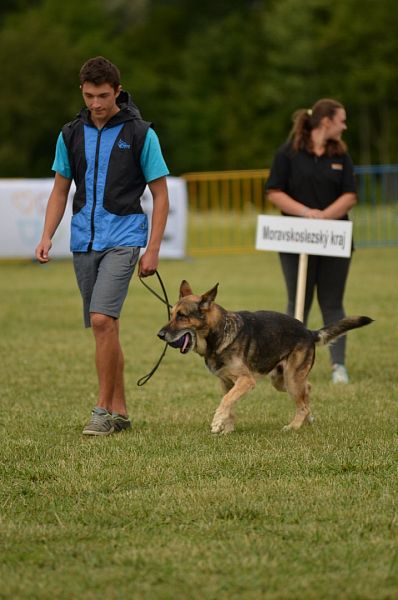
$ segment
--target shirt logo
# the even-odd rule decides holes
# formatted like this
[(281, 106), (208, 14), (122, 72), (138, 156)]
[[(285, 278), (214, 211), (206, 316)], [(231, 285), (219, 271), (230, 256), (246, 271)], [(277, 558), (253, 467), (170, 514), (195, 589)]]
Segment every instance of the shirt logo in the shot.
[(125, 141), (121, 139), (119, 139), (117, 146), (122, 150), (130, 150), (131, 146), (130, 144), (129, 144)]
[(331, 166), (332, 169), (335, 170), (343, 170), (343, 165), (340, 163), (332, 163)]

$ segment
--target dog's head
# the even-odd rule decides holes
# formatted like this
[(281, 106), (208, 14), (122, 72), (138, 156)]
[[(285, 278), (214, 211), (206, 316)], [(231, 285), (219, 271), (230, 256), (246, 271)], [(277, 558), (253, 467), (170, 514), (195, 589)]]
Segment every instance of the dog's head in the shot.
[(211, 324), (212, 313), (215, 309), (214, 301), (217, 294), (218, 284), (203, 295), (194, 295), (188, 282), (184, 280), (180, 284), (179, 301), (171, 308), (171, 318), (168, 324), (163, 327), (158, 333), (158, 337), (167, 342), (171, 347), (179, 348), (181, 353), (186, 354), (192, 349), (200, 354), (204, 354), (206, 347), (206, 340)]

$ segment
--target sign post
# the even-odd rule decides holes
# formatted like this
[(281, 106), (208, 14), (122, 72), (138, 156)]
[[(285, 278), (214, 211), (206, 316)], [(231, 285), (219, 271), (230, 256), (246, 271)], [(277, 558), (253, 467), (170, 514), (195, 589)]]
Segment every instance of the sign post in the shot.
[(256, 249), (299, 254), (299, 264), (297, 280), (295, 311), (296, 318), (303, 322), (308, 262), (308, 255), (317, 255), (343, 257), (351, 256), (352, 230), (352, 222), (344, 220), (307, 219), (295, 217), (259, 215), (257, 220)]
[(304, 312), (305, 298), (306, 284), (308, 264), (308, 254), (300, 254), (299, 259), (296, 293), (295, 310), (295, 318), (301, 321), (305, 320), (304, 319)]

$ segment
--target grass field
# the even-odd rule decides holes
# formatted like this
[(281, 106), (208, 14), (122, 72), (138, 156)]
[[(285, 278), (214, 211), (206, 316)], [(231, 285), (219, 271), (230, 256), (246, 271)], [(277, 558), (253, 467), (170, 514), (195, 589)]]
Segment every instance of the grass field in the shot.
[[(209, 424), (220, 397), (219, 384), (196, 354), (183, 356), (170, 348), (159, 370), (146, 386), (136, 387), (136, 380), (150, 370), (163, 348), (155, 333), (166, 320), (166, 308), (134, 279), (121, 323), (129, 407), (134, 423), (132, 432), (101, 439), (84, 439), (81, 432), (97, 396), (91, 332), (83, 329), (80, 302), (70, 261), (55, 261), (44, 267), (34, 264), (0, 264), (0, 389), (1, 393), (0, 442), (0, 599), (134, 599), (153, 600), (362, 599), (398, 599), (398, 498), (397, 457), (398, 377), (397, 277), (398, 249), (366, 249), (355, 252), (346, 298), (347, 314), (367, 314), (376, 320), (372, 325), (349, 334), (347, 366), (352, 380), (348, 386), (333, 386), (330, 381), (328, 350), (320, 348), (312, 375), (312, 407), (317, 422), (297, 433), (280, 432), (294, 412), (291, 401), (265, 381), (238, 405), (236, 433), (219, 437), (210, 435)], [(159, 269), (174, 303), (180, 280), (186, 277), (198, 293), (220, 282), (218, 302), (231, 309), (284, 309), (285, 294), (277, 257), (269, 252), (249, 255), (209, 257), (194, 260), (162, 262)], [(319, 310), (314, 306), (310, 327), (320, 327)]]

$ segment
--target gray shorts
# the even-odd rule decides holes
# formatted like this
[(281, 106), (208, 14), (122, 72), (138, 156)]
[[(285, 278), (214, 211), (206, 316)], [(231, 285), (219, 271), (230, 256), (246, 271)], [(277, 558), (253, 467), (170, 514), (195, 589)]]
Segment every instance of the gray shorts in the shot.
[(94, 312), (107, 315), (118, 319), (127, 294), (130, 281), (141, 250), (137, 247), (116, 247), (102, 251), (78, 252), (73, 253), (73, 262), (78, 285), (83, 299), (83, 310), (85, 327), (90, 327), (90, 313)]

